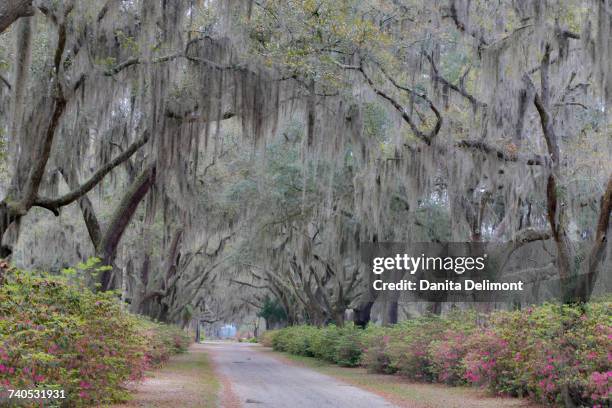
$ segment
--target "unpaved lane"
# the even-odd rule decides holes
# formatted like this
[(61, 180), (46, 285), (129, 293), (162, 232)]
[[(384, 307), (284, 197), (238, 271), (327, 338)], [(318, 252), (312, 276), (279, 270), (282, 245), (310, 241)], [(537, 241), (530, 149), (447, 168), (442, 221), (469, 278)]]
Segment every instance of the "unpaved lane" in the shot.
[(256, 350), (257, 346), (245, 343), (221, 343), (209, 342), (205, 346), (220, 373), (231, 383), (231, 387), (242, 407), (251, 408), (314, 408), (362, 408), (395, 407), (381, 397), (306, 368), (288, 364)]

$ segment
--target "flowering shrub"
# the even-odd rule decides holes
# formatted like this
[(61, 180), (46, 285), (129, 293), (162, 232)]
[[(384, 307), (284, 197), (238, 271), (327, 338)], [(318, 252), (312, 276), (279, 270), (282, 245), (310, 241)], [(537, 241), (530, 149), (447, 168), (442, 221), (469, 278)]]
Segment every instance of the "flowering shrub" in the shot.
[(607, 300), (576, 306), (547, 304), (518, 311), (499, 311), (480, 319), (472, 312), (453, 312), (443, 317), (427, 316), (405, 321), (391, 327), (368, 326), (364, 331), (349, 324), (343, 328), (332, 326), (317, 328), (306, 326), (291, 327), (270, 333), (271, 343), (275, 349), (318, 358), (335, 363), (349, 366), (357, 364), (358, 357), (361, 365), (372, 371), (391, 374), (397, 372), (409, 378), (455, 385), (468, 384), (485, 387), (498, 394), (527, 397), (542, 403), (563, 406), (586, 406), (599, 407), (610, 406), (612, 390), (612, 352), (609, 347), (612, 342), (612, 303)]
[(414, 379), (421, 380), (430, 380), (432, 376), (430, 368), (431, 364), (428, 354), (428, 345), (439, 336), (446, 328), (443, 320), (433, 317), (408, 320), (400, 323), (395, 326), (391, 332), (388, 348), (388, 354), (391, 366), (404, 376)]
[[(456, 311), (442, 318), (437, 316), (427, 316), (409, 320), (396, 325), (389, 332), (388, 350), (387, 354), (391, 366), (403, 375), (413, 379), (431, 381), (443, 380), (450, 383), (459, 381), (456, 375), (460, 375), (460, 368), (451, 366), (454, 361), (460, 360), (461, 356), (457, 355), (460, 351), (461, 346), (452, 344), (454, 340), (466, 337), (475, 327), (475, 315), (472, 313)], [(457, 333), (459, 337), (455, 337), (452, 333)]]
[(574, 319), (574, 324), (568, 328), (564, 336), (564, 341), (568, 348), (574, 350), (568, 363), (571, 368), (568, 393), (575, 399), (583, 403), (591, 402), (595, 405), (605, 406), (610, 404), (612, 392), (612, 350), (610, 346), (612, 342), (612, 303), (595, 302), (584, 305), (584, 314)]
[(367, 368), (370, 372), (379, 373), (392, 374), (397, 371), (391, 367), (388, 354), (389, 338), (390, 340), (389, 333), (390, 329), (387, 327), (382, 327), (374, 325), (368, 325), (363, 332), (363, 348), (361, 356), (361, 365)]
[(390, 337), (389, 333), (391, 329), (384, 327), (370, 325), (364, 330), (363, 337), (363, 342), (364, 346), (361, 360), (361, 364), (365, 367), (367, 367), (369, 371), (379, 373), (392, 374), (398, 371), (391, 364), (388, 347), (389, 345)]
[(191, 342), (191, 337), (184, 331), (175, 326), (159, 323), (155, 323), (142, 319), (140, 332), (144, 336), (145, 344), (144, 352), (146, 361), (149, 366), (156, 367), (166, 362), (172, 355), (182, 353), (186, 351)]
[(470, 383), (477, 385), (486, 385), (490, 388), (497, 391), (511, 391), (504, 387), (506, 380), (512, 381), (514, 378), (504, 363), (508, 361), (511, 354), (509, 350), (507, 341), (498, 336), (492, 331), (486, 329), (473, 334), (467, 341), (466, 346), (467, 352), (463, 358), (464, 372), (463, 377)]
[(447, 330), (441, 334), (439, 340), (435, 340), (431, 342), (428, 348), (428, 357), (430, 361), (430, 371), (434, 380), (451, 385), (456, 385), (465, 383), (465, 368), (463, 361), (468, 351), (468, 340), (472, 332), (467, 331), (451, 330)]
[(363, 333), (363, 341), (364, 347), (361, 364), (373, 372), (392, 374), (400, 370), (409, 377), (436, 381), (453, 384), (464, 382), (464, 368), (461, 362), (467, 351), (464, 342), (474, 330), (476, 317), (473, 313), (463, 312), (453, 312), (444, 318), (427, 316), (413, 319), (391, 327), (379, 327), (370, 325)]
[[(0, 287), (0, 391), (5, 397), (6, 389), (60, 389), (65, 391), (67, 406), (99, 406), (126, 398), (125, 384), (129, 381), (139, 380), (152, 361), (151, 339), (174, 331), (154, 325), (124, 311), (112, 293), (94, 293), (82, 286), (68, 284), (64, 278), (36, 275), (12, 269)], [(170, 351), (177, 351), (176, 342)], [(144, 326), (149, 328), (149, 334), (145, 334)], [(179, 347), (185, 347), (182, 338)]]
[(604, 406), (609, 403), (612, 386), (610, 375), (612, 328), (610, 321), (610, 302), (595, 302), (585, 305), (575, 306), (547, 304), (512, 312), (497, 312), (491, 316), (489, 328), (480, 331), (468, 341), (469, 352), (464, 359), (466, 381), (471, 383), (485, 385), (494, 392), (518, 396), (528, 396), (540, 402), (564, 405)]

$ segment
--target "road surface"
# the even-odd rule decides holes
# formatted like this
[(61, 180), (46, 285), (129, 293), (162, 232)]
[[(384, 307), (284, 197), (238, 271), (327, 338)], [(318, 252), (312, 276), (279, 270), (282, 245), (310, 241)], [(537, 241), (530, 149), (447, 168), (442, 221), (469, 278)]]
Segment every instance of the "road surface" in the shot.
[(241, 343), (208, 342), (205, 346), (220, 373), (231, 385), (232, 391), (241, 406), (248, 408), (325, 408), (374, 408), (383, 407), (390, 408), (395, 407), (381, 397), (306, 368), (287, 364), (278, 359), (257, 351), (257, 345)]

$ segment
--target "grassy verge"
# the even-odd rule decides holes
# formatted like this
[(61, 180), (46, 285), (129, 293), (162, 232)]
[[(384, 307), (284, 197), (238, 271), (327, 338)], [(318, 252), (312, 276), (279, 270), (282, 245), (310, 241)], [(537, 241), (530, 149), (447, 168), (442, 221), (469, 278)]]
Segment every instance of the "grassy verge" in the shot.
[(476, 408), (511, 407), (535, 407), (539, 406), (525, 400), (510, 398), (490, 397), (483, 391), (470, 387), (450, 387), (442, 385), (412, 382), (400, 376), (368, 373), (365, 368), (348, 368), (329, 363), (310, 357), (298, 356), (282, 352), (277, 352), (266, 348), (262, 348), (263, 352), (269, 353), (288, 362), (309, 368), (321, 373), (338, 379), (381, 396), (401, 407), (420, 408), (429, 408), (440, 407), (457, 408), (472, 407)]
[(220, 384), (214, 373), (211, 361), (200, 345), (194, 344), (187, 353), (172, 357), (162, 369), (152, 372), (150, 377), (135, 389), (132, 399), (128, 403), (114, 406), (118, 408), (137, 407), (170, 408), (213, 407), (217, 406)]

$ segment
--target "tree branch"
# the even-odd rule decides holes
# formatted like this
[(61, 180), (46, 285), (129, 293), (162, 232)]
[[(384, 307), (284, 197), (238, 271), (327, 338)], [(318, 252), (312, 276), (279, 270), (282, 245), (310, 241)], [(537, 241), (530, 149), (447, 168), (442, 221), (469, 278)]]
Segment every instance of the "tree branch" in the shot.
[(7, 86), (10, 91), (12, 88), (12, 87), (10, 83), (4, 76), (0, 75), (0, 81), (5, 84), (6, 88)]
[(433, 71), (434, 80), (440, 82), (446, 86), (459, 94), (468, 100), (472, 104), (474, 108), (486, 108), (487, 104), (477, 99), (472, 95), (467, 92), (464, 88), (453, 84), (445, 78), (440, 74), (434, 60), (430, 54), (424, 53), (425, 56), (430, 63)]
[[(104, 76), (113, 76), (117, 74), (123, 70), (134, 65), (137, 65), (141, 63), (141, 58), (134, 57), (122, 62), (110, 69), (104, 72)], [(183, 56), (183, 53), (176, 53), (157, 58), (150, 61), (153, 63), (160, 63), (170, 61)]]
[(21, 17), (33, 16), (35, 11), (32, 5), (32, 0), (3, 0), (0, 3), (0, 34), (7, 30), (11, 24)]
[(116, 167), (128, 159), (141, 147), (149, 141), (149, 133), (147, 130), (143, 136), (121, 154), (96, 171), (87, 181), (77, 188), (62, 196), (54, 199), (46, 198), (37, 198), (33, 205), (45, 208), (56, 213), (59, 208), (75, 201), (90, 191), (111, 171)]
[(560, 153), (557, 136), (554, 129), (552, 116), (549, 109), (550, 91), (549, 85), (548, 70), (550, 63), (550, 58), (551, 48), (549, 44), (546, 44), (540, 70), (541, 76), (541, 93), (535, 92), (534, 103), (540, 117), (541, 126), (547, 146), (548, 150), (553, 162), (553, 168), (558, 168), (560, 164)]
[(510, 258), (518, 249), (527, 244), (538, 241), (544, 241), (551, 238), (550, 232), (546, 231), (537, 230), (533, 228), (525, 228), (525, 229), (517, 231), (507, 245), (502, 248), (498, 258), (501, 260), (499, 269), (500, 273), (505, 267)]
[(37, 159), (31, 168), (26, 182), (24, 188), (23, 198), (19, 204), (26, 211), (31, 208), (37, 197), (38, 192), (51, 152), (53, 141), (58, 127), (67, 105), (67, 101), (64, 96), (62, 89), (59, 70), (59, 65), (64, 53), (66, 41), (66, 29), (63, 23), (58, 29), (58, 44), (56, 48), (54, 58), (56, 67), (55, 74), (53, 111), (41, 143), (40, 148), (36, 155)]
[[(149, 164), (144, 168), (142, 172), (132, 184), (122, 198), (114, 212), (109, 224), (96, 249), (97, 254), (102, 260), (105, 265), (113, 266), (117, 247), (138, 206), (154, 184), (156, 176), (156, 164)], [(103, 291), (111, 289), (112, 283), (111, 281), (112, 271), (104, 271), (101, 279)]]
[(230, 279), (230, 282), (245, 286), (246, 286), (257, 289), (268, 289), (268, 287), (266, 286), (257, 285), (241, 281), (234, 279)]
[(498, 149), (480, 140), (462, 140), (456, 144), (457, 147), (478, 150), (488, 154), (494, 154), (498, 159), (509, 162), (520, 162), (529, 165), (545, 165), (547, 161), (546, 157), (539, 155), (525, 156), (513, 155)]
[(450, 12), (449, 16), (452, 20), (458, 30), (471, 36), (478, 41), (479, 45), (478, 46), (479, 49), (489, 44), (487, 42), (482, 35), (473, 30), (470, 30), (459, 18), (458, 14), (455, 0), (451, 0), (449, 6), (449, 12)]
[[(201, 37), (192, 40), (187, 44), (184, 51), (177, 52), (151, 60), (152, 63), (161, 63), (171, 61), (180, 58), (184, 58), (192, 62), (200, 63), (208, 66), (214, 69), (221, 70), (243, 70), (247, 68), (241, 64), (222, 65), (208, 59), (189, 55), (188, 52), (190, 45), (198, 41), (209, 39), (208, 37)], [(135, 57), (126, 60), (104, 72), (104, 76), (113, 76), (127, 68), (142, 63), (142, 59)]]
[(379, 66), (379, 67), (387, 79), (397, 88), (405, 91), (426, 101), (436, 117), (436, 123), (431, 131), (427, 134), (419, 129), (408, 112), (399, 102), (376, 86), (371, 78), (367, 74), (363, 66), (363, 62), (361, 59), (358, 67), (339, 64), (339, 66), (345, 69), (355, 69), (361, 72), (369, 86), (371, 87), (374, 92), (391, 103), (394, 108), (399, 112), (404, 120), (409, 126), (417, 138), (430, 145), (433, 139), (439, 132), (443, 122), (441, 114), (435, 106), (427, 96), (419, 93), (407, 87), (402, 86), (398, 84)]

